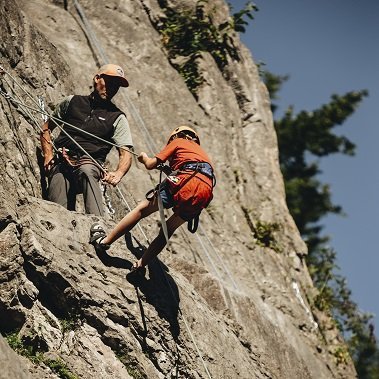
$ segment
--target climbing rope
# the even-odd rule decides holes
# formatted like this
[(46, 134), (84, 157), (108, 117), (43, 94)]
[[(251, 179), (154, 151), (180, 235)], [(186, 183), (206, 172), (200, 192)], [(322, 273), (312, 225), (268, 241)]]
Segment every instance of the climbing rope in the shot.
[[(83, 10), (77, 0), (74, 0), (74, 4), (83, 23), (84, 29), (89, 42), (91, 45), (91, 41), (96, 47), (103, 61), (102, 63), (105, 64), (110, 61), (109, 60), (97, 39)], [(126, 101), (128, 109), (139, 127), (145, 135), (145, 141), (147, 142), (150, 153), (154, 155), (156, 150), (155, 145), (147, 128), (144, 122), (139, 113), (130, 99), (124, 92), (123, 96)], [(184, 323), (203, 365), (205, 371), (210, 379), (212, 378), (196, 342), (187, 321), (182, 312), (178, 303), (178, 308), (181, 315)], [(174, 298), (177, 301), (176, 297), (174, 295), (173, 290), (168, 280), (166, 274), (165, 277), (168, 283)], [(164, 272), (162, 265), (161, 267)]]
[[(127, 151), (135, 156), (139, 156), (135, 152), (123, 146), (118, 145), (103, 139), (91, 133), (81, 129), (52, 115), (45, 110), (44, 105), (39, 97), (38, 103), (29, 92), (24, 89), (11, 74), (0, 65), (0, 72), (8, 75), (12, 80), (14, 84), (24, 92), (37, 107), (37, 108), (26, 104), (8, 93), (7, 93), (0, 89), (0, 94), (5, 98), (9, 100), (13, 103), (19, 105), (38, 128), (41, 133), (43, 131), (39, 124), (32, 114), (27, 111), (29, 110), (40, 113), (44, 120), (50, 118), (58, 128), (61, 131), (86, 155), (90, 158), (95, 165), (104, 173), (106, 173), (106, 171), (81, 145), (77, 143), (61, 125), (62, 124), (66, 125), (82, 133), (101, 141), (116, 147)], [(218, 258), (221, 265), (229, 277), (235, 289), (239, 290), (236, 284), (225, 264), (202, 227), (200, 225), (200, 230), (207, 239), (209, 244)], [(213, 271), (220, 281), (222, 281), (221, 275), (209, 253), (209, 252), (199, 235), (195, 234), (197, 239), (207, 258), (211, 265)], [(117, 190), (130, 213), (131, 209), (128, 203), (118, 187), (117, 186)], [(140, 226), (138, 227), (146, 240), (148, 241), (148, 239)], [(9, 82), (5, 80), (9, 87), (10, 86)], [(51, 141), (54, 149), (57, 150)]]
[[(96, 36), (87, 17), (83, 9), (77, 0), (74, 0), (74, 5), (81, 21), (81, 26), (88, 40), (90, 47), (97, 58), (99, 65), (108, 64), (110, 60)], [(154, 141), (144, 121), (126, 92), (125, 91), (121, 94), (125, 101), (128, 109), (139, 128), (139, 129), (144, 135), (147, 146), (151, 154), (155, 155), (157, 149)], [(226, 267), (221, 257), (211, 242), (204, 229), (202, 228), (203, 235), (206, 235), (207, 239), (212, 250), (216, 255), (219, 261), (222, 262), (221, 266), (229, 279), (236, 290), (240, 290), (237, 285), (230, 272)], [(223, 280), (216, 267), (214, 262), (199, 235), (195, 234), (196, 237), (199, 243), (206, 255), (218, 279), (223, 282)]]
[[(38, 102), (24, 89), (11, 74), (0, 65), (0, 74), (7, 74), (12, 80), (14, 84), (24, 92), (27, 96), (38, 108), (25, 104), (16, 93), (12, 95), (0, 89), (0, 94), (12, 103), (18, 105), (24, 111), (37, 127), (42, 134), (43, 130), (33, 115), (28, 111), (31, 110), (40, 113), (44, 120), (51, 119), (61, 132), (65, 134), (103, 173), (107, 171), (79, 144), (72, 138), (70, 134), (65, 131), (61, 124), (64, 124), (69, 126), (91, 136), (92, 137), (127, 151), (134, 155), (138, 155), (129, 149), (112, 143), (85, 131), (84, 131), (77, 127), (51, 115), (44, 109), (44, 102), (39, 97)], [(116, 188), (130, 213), (131, 209), (125, 198), (118, 187)], [(114, 211), (110, 205), (110, 200), (109, 196), (104, 196), (105, 202), (112, 215), (112, 209)], [(55, 146), (53, 141), (50, 141), (55, 152), (59, 151)], [(8, 81), (4, 80), (10, 88), (11, 87)], [(144, 236), (145, 235), (141, 227), (141, 231)]]
[[(109, 61), (96, 36), (91, 27), (85, 14), (77, 0), (74, 0), (74, 4), (77, 11), (82, 22), (82, 27), (86, 35), (90, 45), (96, 47), (98, 54), (94, 54), (101, 56), (102, 61), (103, 64)], [(1, 90), (0, 89), (0, 94), (19, 105), (40, 113), (44, 116), (50, 118), (58, 128), (72, 140), (86, 155), (90, 157), (99, 168), (103, 171), (104, 169), (78, 144), (72, 138), (59, 123), (67, 125), (76, 129), (76, 127), (50, 115), (45, 111), (40, 102), (38, 105), (37, 103), (38, 109), (26, 105), (15, 99), (8, 94)], [(123, 96), (127, 104), (129, 110), (137, 124), (146, 136), (145, 140), (147, 143), (150, 151), (153, 155), (156, 150), (154, 142), (144, 122), (136, 108), (127, 95), (123, 92)], [(211, 376), (187, 322), (179, 306), (178, 308), (183, 320), (183, 321), (206, 371), (209, 378), (211, 378)], [(214, 269), (220, 280), (222, 280), (206, 248), (198, 235), (196, 235)], [(118, 187), (117, 188), (120, 194), (120, 195), (130, 211), (131, 209)], [(215, 252), (217, 253), (209, 238), (208, 241)], [(128, 149), (127, 149), (132, 155), (138, 155)], [(231, 278), (234, 286), (236, 287), (235, 281)], [(96, 136), (92, 136), (95, 138), (104, 141)], [(147, 236), (143, 233), (146, 240), (148, 242)], [(172, 292), (173, 292), (172, 288), (169, 282), (168, 283)], [(226, 270), (227, 274), (230, 276), (229, 270)], [(111, 143), (112, 146), (121, 147)], [(202, 234), (206, 235), (204, 230)], [(87, 132), (84, 134), (92, 134)], [(173, 293), (174, 298), (177, 300), (176, 298)], [(31, 97), (33, 101), (35, 100)], [(222, 261), (220, 257), (218, 258)], [(168, 281), (167, 276), (166, 279)]]
[[(86, 36), (89, 43), (90, 47), (98, 62), (99, 66), (102, 66), (110, 61), (101, 44), (98, 40), (86, 16), (84, 11), (78, 1), (74, 0), (73, 4), (79, 16), (81, 22), (81, 26)], [(140, 115), (138, 111), (129, 97), (125, 91), (120, 94), (126, 103), (129, 111), (136, 123), (139, 129), (143, 133), (148, 146), (147, 146), (151, 155), (154, 155), (156, 151), (154, 142), (144, 121)]]
[(204, 229), (201, 225), (199, 225), (199, 229), (200, 231), (205, 237), (209, 245), (214, 252), (218, 259), (221, 265), (234, 286), (235, 290), (239, 291), (239, 288), (237, 284), (234, 280), (233, 277), (228, 268), (225, 264), (223, 260), (210, 239)]

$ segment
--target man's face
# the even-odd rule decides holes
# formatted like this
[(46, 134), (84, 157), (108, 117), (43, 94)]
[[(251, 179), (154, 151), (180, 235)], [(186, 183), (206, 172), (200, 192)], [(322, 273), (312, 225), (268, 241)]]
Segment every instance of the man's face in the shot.
[(100, 98), (104, 100), (111, 100), (120, 88), (120, 80), (116, 77), (104, 75), (100, 76), (96, 76), (94, 79), (95, 85), (95, 90)]

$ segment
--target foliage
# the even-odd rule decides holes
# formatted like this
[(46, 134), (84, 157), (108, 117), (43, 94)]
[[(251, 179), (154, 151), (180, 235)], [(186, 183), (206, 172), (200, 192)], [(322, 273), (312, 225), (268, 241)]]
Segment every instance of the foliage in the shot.
[[(310, 252), (317, 250), (318, 246), (323, 246), (329, 239), (320, 235), (322, 226), (316, 224), (322, 217), (329, 213), (342, 214), (342, 207), (332, 204), (330, 188), (327, 184), (323, 184), (316, 178), (320, 172), (318, 160), (309, 162), (311, 156), (318, 158), (334, 153), (342, 153), (348, 155), (354, 155), (355, 145), (347, 138), (333, 133), (333, 128), (341, 124), (351, 115), (362, 100), (367, 95), (367, 91), (352, 91), (342, 96), (333, 95), (329, 103), (312, 112), (303, 111), (294, 116), (293, 107), (289, 107), (282, 118), (275, 120), (275, 127), (278, 137), (280, 163), (285, 182), (287, 203), (291, 213), (302, 235), (306, 238)], [(272, 100), (278, 100), (277, 94), (284, 82), (288, 80), (288, 76), (278, 76), (265, 71), (262, 76), (268, 88)], [(274, 101), (272, 105), (273, 112), (278, 108)]]
[(13, 332), (5, 335), (5, 339), (6, 339), (10, 347), (18, 354), (26, 357), (35, 364), (39, 364), (44, 363), (62, 379), (78, 379), (78, 377), (71, 372), (65, 363), (61, 360), (56, 360), (48, 359), (44, 358), (43, 353), (38, 346), (29, 345), (26, 340), (21, 340), (19, 336), (18, 331)]
[(120, 352), (116, 353), (117, 358), (118, 358), (125, 367), (126, 368), (129, 375), (134, 379), (147, 379), (146, 375), (140, 370), (137, 363), (134, 358), (132, 358), (123, 348)]
[(347, 364), (349, 359), (349, 353), (348, 349), (344, 346), (341, 345), (336, 348), (333, 354), (335, 356), (337, 365), (338, 364)]
[(26, 357), (34, 363), (38, 364), (39, 363), (43, 360), (42, 355), (42, 354), (33, 347), (26, 344), (21, 340), (19, 336), (18, 331), (16, 331), (5, 335), (5, 339), (6, 339), (10, 347), (18, 354)]
[(278, 106), (274, 101), (275, 101), (279, 100), (278, 93), (284, 83), (289, 79), (289, 75), (276, 75), (271, 73), (271, 72), (264, 70), (264, 63), (260, 63), (259, 68), (259, 72), (269, 91), (271, 100), (271, 109), (273, 113), (277, 110)]
[[(257, 6), (249, 0), (245, 5), (243, 9), (232, 14), (228, 20), (225, 26), (226, 27), (230, 29), (233, 29), (234, 31), (243, 33), (246, 31), (245, 26), (249, 25), (247, 20), (245, 20), (245, 16), (249, 18), (251, 20), (255, 19), (254, 18), (253, 12), (258, 10)], [(228, 4), (231, 10), (232, 10), (232, 8), (231, 4)]]
[[(330, 238), (321, 234), (323, 227), (318, 223), (322, 217), (330, 213), (342, 214), (342, 207), (332, 204), (329, 186), (320, 182), (317, 177), (321, 173), (318, 160), (309, 162), (312, 157), (317, 159), (335, 153), (354, 155), (355, 145), (347, 138), (333, 133), (333, 129), (344, 122), (356, 109), (364, 97), (368, 95), (367, 90), (349, 92), (342, 96), (333, 95), (329, 103), (312, 112), (303, 111), (294, 116), (293, 107), (289, 107), (282, 118), (275, 120), (274, 124), (278, 137), (280, 165), (284, 177), (288, 208), (308, 246), (307, 264), (315, 286), (320, 290), (313, 303), (317, 308), (330, 314), (345, 337), (360, 379), (379, 379), (379, 349), (374, 336), (373, 327), (370, 323), (372, 316), (361, 312), (353, 300), (345, 278), (338, 273), (339, 268), (336, 264), (336, 253), (326, 245)], [(278, 100), (277, 93), (289, 76), (278, 76), (266, 72), (263, 76), (272, 100)], [(345, 363), (347, 352), (341, 346), (334, 353), (338, 363)], [(277, 105), (273, 104), (272, 109), (276, 111)]]
[(81, 323), (81, 316), (80, 311), (73, 308), (69, 311), (68, 311), (64, 318), (60, 318), (59, 320), (61, 325), (62, 331), (63, 335), (64, 334), (72, 330), (75, 330)]
[(342, 96), (332, 94), (331, 101), (313, 112), (302, 111), (294, 116), (293, 107), (289, 107), (282, 118), (275, 121), (275, 128), (278, 136), (280, 165), (284, 177), (288, 207), (302, 235), (306, 238), (310, 252), (316, 250), (318, 246), (322, 246), (328, 240), (320, 236), (322, 228), (317, 222), (328, 213), (342, 214), (342, 207), (332, 204), (330, 189), (327, 184), (323, 184), (316, 178), (320, 171), (318, 160), (309, 162), (310, 157), (320, 158), (335, 153), (354, 155), (355, 146), (348, 138), (334, 134), (333, 128), (343, 123), (355, 110), (364, 97), (367, 96), (367, 91), (351, 91)]
[(330, 313), (334, 318), (339, 329), (346, 335), (349, 333), (353, 335), (351, 342), (354, 340), (356, 335), (363, 335), (371, 318), (370, 314), (361, 313), (357, 305), (351, 298), (351, 292), (348, 287), (346, 279), (337, 272), (339, 268), (336, 264), (336, 252), (329, 247), (322, 247), (316, 253), (310, 254), (307, 262), (311, 276), (315, 285), (320, 291), (314, 300), (314, 305), (319, 309)]
[(379, 379), (379, 351), (377, 343), (374, 334), (374, 329), (372, 325), (370, 325), (369, 329), (364, 331), (358, 336), (353, 336), (349, 343), (354, 345), (353, 353), (353, 358), (358, 375), (358, 378)]
[(55, 360), (47, 359), (43, 361), (46, 365), (62, 379), (78, 379), (78, 377), (71, 372), (65, 363), (61, 360)]
[[(201, 52), (209, 52), (221, 70), (227, 65), (228, 55), (234, 59), (239, 59), (238, 52), (233, 43), (231, 32), (236, 31), (244, 32), (246, 23), (245, 17), (253, 19), (253, 11), (257, 11), (257, 7), (249, 1), (243, 9), (230, 16), (227, 21), (218, 25), (214, 23), (215, 8), (207, 11), (208, 0), (199, 0), (196, 2), (195, 9), (183, 9), (179, 11), (168, 6), (166, 1), (161, 0), (160, 4), (165, 13), (165, 18), (161, 18), (159, 22), (155, 26), (160, 33), (162, 42), (168, 52), (171, 64), (175, 67), (182, 76), (186, 84), (192, 93), (196, 96), (197, 87), (203, 83), (204, 79), (200, 72), (198, 62)], [(179, 56), (185, 59), (179, 59), (180, 63), (176, 61)]]
[(276, 223), (268, 223), (260, 221), (258, 221), (255, 226), (254, 238), (256, 239), (258, 244), (263, 247), (268, 247), (272, 249), (277, 252), (281, 252), (278, 244), (274, 236), (274, 232), (279, 230), (279, 225)]
[(257, 245), (270, 248), (277, 252), (281, 252), (281, 249), (275, 238), (274, 233), (280, 229), (279, 224), (260, 221), (258, 220), (255, 224), (252, 220), (250, 216), (250, 210), (243, 206), (241, 208), (243, 212), (248, 225), (253, 234), (253, 236), (256, 241)]

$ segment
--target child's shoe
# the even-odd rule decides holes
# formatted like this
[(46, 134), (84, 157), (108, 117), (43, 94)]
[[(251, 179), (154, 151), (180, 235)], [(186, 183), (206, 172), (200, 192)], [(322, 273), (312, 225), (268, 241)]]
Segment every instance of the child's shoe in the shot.
[(101, 241), (106, 237), (106, 233), (102, 226), (98, 223), (95, 223), (91, 226), (90, 231), (90, 236), (89, 243), (93, 245), (96, 249), (104, 251), (108, 250), (111, 246), (108, 244), (103, 244)]

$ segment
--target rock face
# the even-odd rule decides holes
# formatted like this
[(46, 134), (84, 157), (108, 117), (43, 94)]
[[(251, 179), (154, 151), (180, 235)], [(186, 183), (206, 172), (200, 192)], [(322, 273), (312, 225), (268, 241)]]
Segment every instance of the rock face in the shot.
[(0, 378), (3, 379), (15, 378), (24, 379), (30, 379), (31, 377), (27, 369), (27, 367), (22, 361), (20, 357), (10, 348), (2, 337), (0, 337), (0, 359), (1, 367)]
[[(11, 100), (0, 96), (0, 185), (3, 196), (0, 206), (0, 330), (21, 357), (17, 360), (0, 338), (2, 367), (9, 367), (9, 378), (244, 378), (355, 378), (356, 373), (341, 338), (326, 316), (313, 310), (310, 303), (315, 291), (303, 260), (306, 248), (287, 210), (282, 178), (279, 170), (277, 144), (267, 91), (248, 52), (236, 35), (231, 36), (241, 58), (230, 59), (222, 73), (209, 53), (203, 53), (198, 59), (205, 81), (199, 89), (197, 100), (188, 90), (182, 78), (170, 63), (154, 25), (163, 15), (163, 1), (154, 0), (97, 2), (82, 0), (80, 9), (89, 19), (80, 18), (74, 2), (69, 2), (67, 11), (62, 1), (34, 0), (1, 0), (0, 47), (1, 64), (7, 72), (1, 76), (0, 90), (13, 94)], [(107, 58), (125, 68), (130, 85), (126, 95), (118, 94), (115, 100), (129, 118), (137, 151), (157, 152), (165, 143), (169, 132), (178, 125), (190, 122), (199, 132), (202, 144), (213, 159), (218, 179), (214, 200), (201, 218), (201, 227), (195, 237), (182, 229), (177, 232), (170, 245), (149, 268), (145, 277), (128, 276), (131, 265), (158, 230), (157, 215), (142, 221), (141, 226), (114, 244), (108, 254), (97, 254), (88, 242), (89, 226), (99, 220), (109, 230), (158, 180), (158, 173), (148, 173), (136, 163), (116, 190), (109, 190), (117, 214), (101, 219), (79, 212), (70, 212), (43, 199), (46, 186), (38, 164), (38, 126), (43, 122), (33, 110), (17, 103), (33, 104), (38, 95), (45, 96), (47, 109), (69, 93), (87, 94), (97, 65)], [(229, 10), (222, 0), (215, 2), (218, 23), (226, 20)], [(195, 1), (170, 0), (168, 5), (179, 10), (182, 6), (194, 7)], [(260, 237), (257, 224), (271, 228), (269, 240)], [(31, 98), (15, 85), (10, 75), (30, 94)], [(116, 163), (114, 151), (109, 158), (110, 167)], [(87, 20), (97, 39), (88, 33)], [(18, 361), (27, 369), (18, 371)], [(10, 335), (19, 342), (12, 345)]]

